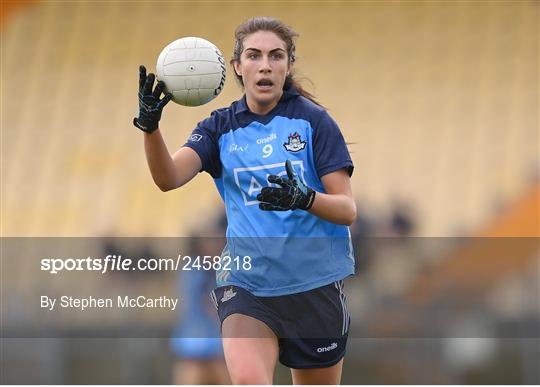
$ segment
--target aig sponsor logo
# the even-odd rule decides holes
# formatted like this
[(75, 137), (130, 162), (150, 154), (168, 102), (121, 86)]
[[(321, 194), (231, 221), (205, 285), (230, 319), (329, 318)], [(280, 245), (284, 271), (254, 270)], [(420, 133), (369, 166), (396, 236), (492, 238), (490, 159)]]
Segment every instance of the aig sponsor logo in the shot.
[[(256, 196), (259, 194), (263, 187), (270, 186), (278, 186), (268, 182), (268, 176), (270, 175), (287, 176), (285, 169), (284, 163), (277, 163), (254, 167), (233, 168), (233, 170), (235, 181), (242, 195), (245, 206), (258, 205), (259, 201), (256, 200)], [(291, 163), (298, 174), (301, 180), (305, 183), (304, 171), (305, 173), (304, 165), (302, 160), (292, 161)]]

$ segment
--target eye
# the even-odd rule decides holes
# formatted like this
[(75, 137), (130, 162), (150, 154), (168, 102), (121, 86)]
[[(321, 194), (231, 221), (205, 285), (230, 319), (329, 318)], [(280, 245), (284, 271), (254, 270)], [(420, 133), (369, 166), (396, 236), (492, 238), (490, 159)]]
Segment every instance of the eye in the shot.
[(283, 59), (284, 55), (280, 52), (276, 52), (271, 55), (273, 60), (279, 60)]
[(247, 54), (247, 58), (250, 59), (256, 59), (258, 57), (258, 53), (252, 52), (251, 52)]

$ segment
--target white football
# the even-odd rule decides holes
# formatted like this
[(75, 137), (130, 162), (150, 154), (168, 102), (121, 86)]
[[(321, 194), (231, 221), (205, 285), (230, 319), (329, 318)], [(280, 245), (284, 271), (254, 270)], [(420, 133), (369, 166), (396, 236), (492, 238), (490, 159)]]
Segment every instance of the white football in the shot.
[(156, 66), (157, 78), (165, 83), (166, 91), (172, 94), (174, 102), (186, 106), (197, 106), (205, 104), (215, 98), (223, 89), (226, 77), (226, 66), (223, 56), (218, 48), (207, 40), (197, 37), (186, 37), (174, 41), (165, 47), (159, 55)]

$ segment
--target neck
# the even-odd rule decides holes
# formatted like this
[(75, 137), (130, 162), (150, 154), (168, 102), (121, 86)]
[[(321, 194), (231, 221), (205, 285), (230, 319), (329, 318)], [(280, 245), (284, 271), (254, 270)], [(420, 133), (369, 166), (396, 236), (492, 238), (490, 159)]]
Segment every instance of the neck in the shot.
[(269, 113), (278, 103), (283, 93), (282, 92), (278, 99), (273, 100), (266, 104), (262, 103), (256, 101), (252, 98), (246, 93), (246, 100), (248, 107), (251, 112), (256, 114), (259, 115), (265, 115)]

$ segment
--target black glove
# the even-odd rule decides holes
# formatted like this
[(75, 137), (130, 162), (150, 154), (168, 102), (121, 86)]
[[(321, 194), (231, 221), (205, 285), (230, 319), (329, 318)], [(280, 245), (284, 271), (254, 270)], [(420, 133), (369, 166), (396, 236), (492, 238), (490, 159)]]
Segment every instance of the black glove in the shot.
[(138, 95), (139, 101), (139, 116), (133, 119), (133, 124), (144, 132), (151, 133), (157, 129), (158, 125), (164, 106), (171, 100), (172, 96), (170, 93), (164, 93), (164, 98), (160, 100), (160, 96), (163, 91), (165, 86), (162, 80), (158, 82), (153, 92), (152, 90), (155, 79), (155, 75), (151, 73), (147, 75), (145, 66), (141, 65), (139, 68), (139, 91)]
[(271, 183), (275, 183), (281, 186), (281, 188), (269, 187), (264, 187), (257, 196), (257, 200), (261, 202), (258, 207), (262, 210), (271, 211), (282, 211), (300, 209), (309, 210), (313, 204), (315, 198), (316, 192), (312, 189), (306, 186), (299, 178), (292, 166), (290, 160), (286, 160), (285, 166), (288, 178), (281, 177), (276, 175), (270, 175), (267, 180)]

